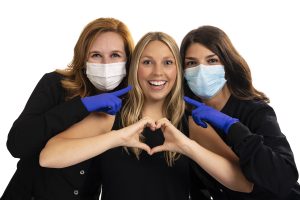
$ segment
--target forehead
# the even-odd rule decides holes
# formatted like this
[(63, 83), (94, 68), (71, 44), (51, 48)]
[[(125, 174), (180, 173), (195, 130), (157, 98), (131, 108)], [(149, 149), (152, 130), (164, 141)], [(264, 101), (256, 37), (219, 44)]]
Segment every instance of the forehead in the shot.
[(120, 35), (120, 34), (113, 32), (103, 32), (105, 33), (101, 33), (97, 36), (96, 37), (91, 45), (91, 51), (95, 50), (98, 51), (102, 52), (103, 51), (124, 51), (124, 43), (123, 39)]
[(142, 56), (160, 57), (173, 57), (173, 55), (170, 49), (164, 42), (156, 40), (157, 41), (152, 41), (148, 43), (145, 47), (143, 51)]
[(214, 54), (214, 53), (203, 45), (199, 43), (194, 43), (192, 44), (188, 47), (186, 52), (185, 57), (200, 57)]

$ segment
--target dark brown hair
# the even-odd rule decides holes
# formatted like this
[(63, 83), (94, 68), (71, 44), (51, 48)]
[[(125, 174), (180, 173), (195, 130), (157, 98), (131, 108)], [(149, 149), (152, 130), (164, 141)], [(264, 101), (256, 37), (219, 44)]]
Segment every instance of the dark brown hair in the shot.
[(248, 65), (241, 55), (237, 51), (234, 47), (226, 33), (220, 29), (216, 27), (212, 26), (202, 26), (189, 32), (184, 38), (181, 44), (180, 52), (182, 59), (183, 65), (184, 67), (184, 60), (186, 52), (189, 46), (194, 43), (198, 43), (203, 45), (218, 56), (225, 69), (225, 76), (229, 90), (236, 98), (243, 100), (255, 100), (264, 101), (269, 103), (269, 98), (263, 93), (255, 89), (252, 83), (252, 79), (250, 69)]

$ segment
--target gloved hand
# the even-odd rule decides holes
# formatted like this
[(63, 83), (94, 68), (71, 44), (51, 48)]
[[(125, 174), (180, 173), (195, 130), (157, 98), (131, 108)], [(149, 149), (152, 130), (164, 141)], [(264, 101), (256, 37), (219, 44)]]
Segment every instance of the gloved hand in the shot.
[(207, 124), (204, 122), (207, 122), (219, 129), (223, 131), (226, 135), (231, 125), (239, 121), (238, 119), (234, 118), (231, 117), (213, 108), (208, 106), (203, 103), (197, 101), (185, 96), (184, 98), (185, 102), (190, 104), (196, 107), (197, 108), (192, 111), (192, 116), (195, 123), (204, 128), (207, 128)]
[(122, 105), (122, 101), (119, 97), (125, 94), (131, 90), (133, 86), (129, 86), (127, 87), (122, 89), (111, 93), (105, 93), (93, 96), (85, 97), (81, 99), (82, 102), (88, 111), (91, 112), (97, 111), (98, 112), (104, 112), (111, 115), (115, 115), (120, 109)]

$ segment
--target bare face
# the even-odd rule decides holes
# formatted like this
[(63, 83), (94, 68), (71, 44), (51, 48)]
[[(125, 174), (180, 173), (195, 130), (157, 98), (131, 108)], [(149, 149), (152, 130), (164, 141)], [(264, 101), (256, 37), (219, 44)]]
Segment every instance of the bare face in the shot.
[(197, 66), (201, 64), (206, 65), (222, 65), (218, 56), (203, 45), (198, 43), (192, 43), (187, 49), (186, 54), (184, 60), (184, 68), (189, 68)]
[(87, 61), (91, 63), (98, 63), (105, 64), (121, 62), (125, 62), (127, 58), (126, 57), (125, 49), (123, 40), (121, 36), (117, 33), (113, 32), (104, 32), (97, 36), (94, 41), (89, 51)]
[(145, 48), (141, 56), (139, 63), (138, 70), (137, 74), (139, 83), (145, 95), (146, 101), (163, 101), (170, 92), (174, 85), (176, 79), (177, 73), (177, 65), (174, 57), (171, 51), (168, 46), (164, 43), (160, 41), (151, 41)]

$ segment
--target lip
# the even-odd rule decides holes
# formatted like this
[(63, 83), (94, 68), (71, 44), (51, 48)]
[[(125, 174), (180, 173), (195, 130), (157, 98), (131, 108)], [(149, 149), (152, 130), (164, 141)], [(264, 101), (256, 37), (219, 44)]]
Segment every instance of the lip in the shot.
[(149, 86), (150, 86), (151, 89), (156, 90), (162, 90), (164, 88), (168, 81), (164, 80), (151, 80), (147, 81)]

